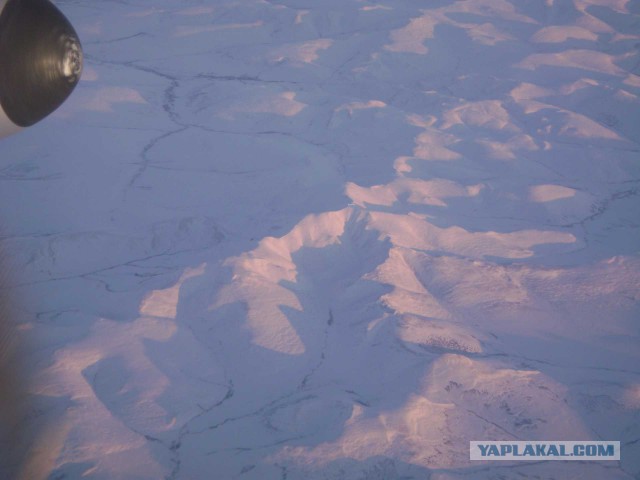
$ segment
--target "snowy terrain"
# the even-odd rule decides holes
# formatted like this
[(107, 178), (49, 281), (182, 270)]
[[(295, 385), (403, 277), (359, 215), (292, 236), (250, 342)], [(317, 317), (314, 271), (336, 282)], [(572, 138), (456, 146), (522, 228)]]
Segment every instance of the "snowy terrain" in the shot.
[[(9, 288), (22, 303), (20, 330), (30, 337), (33, 405), (23, 426), (37, 434), (27, 479), (180, 480), (607, 479), (640, 479), (640, 1), (629, 0), (58, 0), (57, 4), (78, 30), (87, 56), (83, 80), (65, 106), (41, 124), (0, 143), (0, 191), (1, 245), (21, 272)], [(469, 462), (469, 440), (620, 440), (621, 462)]]

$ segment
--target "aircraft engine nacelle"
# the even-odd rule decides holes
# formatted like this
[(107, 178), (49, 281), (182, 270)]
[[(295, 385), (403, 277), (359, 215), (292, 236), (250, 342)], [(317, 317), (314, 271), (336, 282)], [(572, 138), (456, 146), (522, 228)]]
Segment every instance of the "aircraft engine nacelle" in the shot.
[(0, 138), (12, 134), (41, 120), (61, 105), (71, 93), (79, 81), (82, 69), (82, 48), (76, 32), (62, 13), (48, 0), (0, 0)]

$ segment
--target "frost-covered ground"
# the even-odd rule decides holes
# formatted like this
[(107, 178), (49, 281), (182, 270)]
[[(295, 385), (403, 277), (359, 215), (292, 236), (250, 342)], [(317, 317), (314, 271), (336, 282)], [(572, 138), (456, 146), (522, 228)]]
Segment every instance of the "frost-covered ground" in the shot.
[[(319, 480), (540, 478), (545, 479), (638, 479), (640, 472), (640, 3), (634, 0), (236, 0), (61, 0), (56, 2), (77, 28), (86, 50), (85, 77), (72, 97), (51, 119), (0, 144), (0, 206), (3, 245), (22, 272), (10, 288), (22, 302), (22, 330), (31, 334), (34, 404), (24, 429), (39, 431), (29, 479)], [(469, 440), (621, 440), (622, 462), (469, 462)]]

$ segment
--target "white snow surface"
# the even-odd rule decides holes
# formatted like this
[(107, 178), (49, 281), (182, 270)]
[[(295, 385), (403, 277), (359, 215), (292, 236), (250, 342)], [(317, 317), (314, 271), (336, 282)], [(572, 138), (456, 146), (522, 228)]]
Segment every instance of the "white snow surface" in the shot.
[[(36, 432), (29, 480), (205, 480), (578, 479), (632, 479), (640, 477), (640, 7), (636, 0), (174, 0), (57, 0), (78, 31), (85, 51), (85, 76), (68, 102), (46, 121), (0, 143), (0, 190), (1, 246), (21, 272), (9, 287), (22, 306), (20, 330), (31, 339), (30, 366), (36, 373), (29, 390), (35, 405), (23, 424)], [(469, 440), (620, 440), (621, 462), (469, 462)]]

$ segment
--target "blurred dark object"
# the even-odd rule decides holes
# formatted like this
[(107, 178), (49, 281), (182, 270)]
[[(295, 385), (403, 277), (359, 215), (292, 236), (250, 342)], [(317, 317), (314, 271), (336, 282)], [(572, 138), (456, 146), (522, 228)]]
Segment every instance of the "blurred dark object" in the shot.
[[(69, 96), (79, 81), (82, 69), (82, 48), (76, 32), (62, 13), (49, 0), (0, 0), (0, 84), (0, 106), (5, 114), (0, 116), (0, 122), (8, 120), (18, 127), (28, 127), (41, 120), (60, 106)], [(0, 137), (3, 130), (0, 124)]]
[(24, 365), (25, 348), (15, 322), (15, 313), (9, 293), (8, 285), (12, 276), (5, 260), (0, 254), (0, 478), (17, 478), (17, 474), (25, 462), (28, 448), (25, 443), (25, 439), (20, 424), (28, 408), (28, 403), (26, 399), (28, 379)]
[[(79, 81), (82, 69), (82, 49), (76, 32), (61, 12), (49, 0), (0, 0), (0, 138), (16, 132), (41, 120), (61, 105), (71, 93)], [(20, 323), (16, 316), (18, 303), (9, 286), (16, 279), (0, 250), (0, 480), (39, 480), (42, 474), (37, 457), (33, 450), (34, 442), (42, 436), (44, 422), (31, 422), (28, 432), (24, 421), (34, 408), (28, 393), (30, 380), (27, 366), (29, 354), (25, 339), (26, 329), (19, 329)]]

